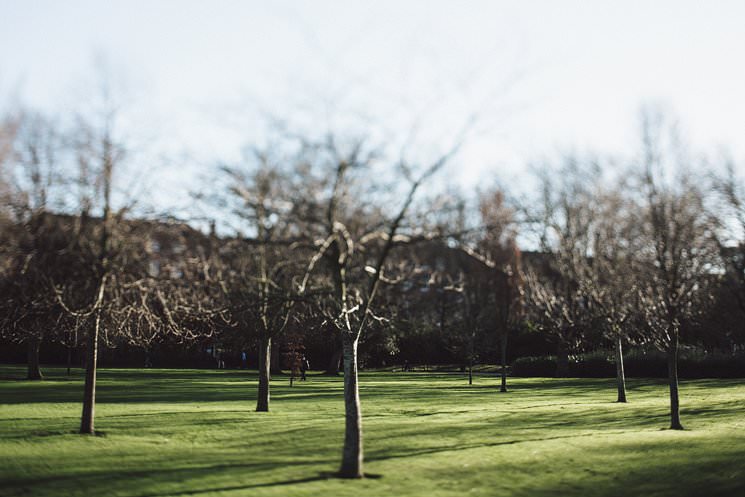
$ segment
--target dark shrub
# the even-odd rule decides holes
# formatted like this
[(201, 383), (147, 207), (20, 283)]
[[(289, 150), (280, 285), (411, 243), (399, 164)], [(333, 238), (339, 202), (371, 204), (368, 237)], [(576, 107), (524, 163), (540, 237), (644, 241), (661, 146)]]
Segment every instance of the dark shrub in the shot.
[(556, 364), (555, 357), (551, 356), (545, 356), (541, 357), (522, 357), (515, 360), (512, 365), (512, 373), (514, 376), (537, 377), (554, 377), (556, 372)]
[[(682, 350), (679, 356), (678, 369), (680, 378), (745, 378), (745, 353), (730, 354), (719, 352), (706, 352), (693, 348)], [(667, 377), (667, 357), (665, 353), (657, 350), (646, 350), (636, 349), (626, 354), (624, 358), (625, 373), (627, 377), (642, 377), (663, 378)], [(570, 358), (570, 374), (574, 377), (586, 377), (609, 378), (615, 377), (616, 369), (613, 355), (607, 351), (598, 351)], [(512, 366), (513, 375), (531, 377), (555, 377), (556, 363), (554, 356), (544, 356), (542, 357), (523, 357), (515, 360)]]

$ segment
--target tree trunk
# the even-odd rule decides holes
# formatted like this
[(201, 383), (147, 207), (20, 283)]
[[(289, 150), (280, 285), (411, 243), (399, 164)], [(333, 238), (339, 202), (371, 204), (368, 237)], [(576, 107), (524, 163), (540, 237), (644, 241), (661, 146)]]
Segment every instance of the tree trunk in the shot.
[(86, 362), (86, 371), (84, 391), (83, 408), (81, 419), (80, 434), (94, 434), (95, 398), (97, 366), (98, 338), (100, 323), (100, 314), (96, 316), (94, 327), (89, 332), (87, 341)]
[(471, 385), (473, 384), (473, 361), (471, 360), (469, 360), (468, 369), (468, 384)]
[(556, 378), (564, 378), (569, 376), (569, 362), (568, 351), (565, 344), (563, 340), (559, 340), (557, 347), (556, 366)]
[(626, 390), (623, 358), (622, 343), (622, 335), (617, 334), (615, 359), (616, 365), (617, 393), (618, 393), (617, 402), (622, 403), (627, 403), (626, 394)]
[(507, 392), (507, 348), (508, 337), (507, 330), (502, 333), (501, 338), (501, 381), (500, 392)]
[(67, 369), (66, 375), (69, 376), (71, 375), (72, 355), (72, 347), (68, 345), (67, 350), (67, 359), (66, 363)]
[(669, 380), (670, 402), (671, 424), (670, 428), (676, 430), (680, 430), (684, 429), (680, 420), (678, 383), (677, 360), (678, 344), (679, 338), (677, 329), (673, 334), (671, 341), (668, 347), (668, 366)]
[(326, 375), (334, 376), (338, 375), (342, 358), (343, 352), (343, 347), (335, 347), (333, 351), (332, 355), (325, 372), (323, 373)]
[(43, 376), (40, 368), (39, 359), (40, 339), (37, 337), (30, 337), (27, 341), (27, 379), (32, 380), (42, 380)]
[(270, 337), (263, 337), (260, 339), (259, 358), (259, 375), (258, 394), (256, 411), (265, 412), (269, 412), (270, 392), (270, 380), (272, 357), (272, 346)]
[(343, 342), (344, 380), (345, 415), (345, 433), (342, 462), (339, 476), (346, 478), (363, 478), (363, 450), (362, 427), (362, 418), (359, 394), (358, 381), (357, 352), (358, 340), (345, 336)]

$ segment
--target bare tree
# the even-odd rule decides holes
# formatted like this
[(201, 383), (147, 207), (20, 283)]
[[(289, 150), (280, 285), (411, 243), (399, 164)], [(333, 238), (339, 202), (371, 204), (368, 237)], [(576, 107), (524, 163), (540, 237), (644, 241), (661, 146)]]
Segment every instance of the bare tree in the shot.
[(303, 258), (299, 255), (297, 225), (293, 223), (291, 212), (293, 203), (288, 190), (288, 182), (283, 170), (283, 161), (276, 156), (284, 151), (278, 145), (279, 150), (268, 147), (263, 150), (254, 149), (246, 159), (247, 167), (221, 167), (228, 179), (228, 197), (219, 199), (228, 208), (243, 228), (249, 230), (250, 236), (237, 238), (223, 248), (222, 257), (224, 268), (222, 282), (233, 321), (245, 340), (256, 337), (259, 344), (259, 379), (256, 411), (268, 411), (270, 403), (270, 384), (273, 342), (288, 326), (296, 302), (302, 297), (297, 290), (297, 282), (304, 270)]
[(590, 258), (593, 233), (592, 228), (596, 213), (594, 194), (599, 173), (596, 163), (568, 156), (560, 168), (553, 171), (546, 170), (540, 171), (538, 176), (540, 192), (537, 208), (524, 207), (526, 217), (537, 229), (541, 253), (526, 260), (530, 267), (528, 277), (530, 303), (534, 321), (555, 337), (557, 344), (557, 376), (568, 376), (569, 351), (580, 347), (590, 318), (588, 297), (583, 292), (583, 281), (588, 278), (587, 269)]
[(737, 177), (735, 163), (729, 157), (725, 162), (726, 168), (724, 174), (715, 178), (714, 183), (714, 188), (719, 198), (717, 205), (717, 229), (716, 233), (721, 257), (725, 267), (724, 282), (731, 295), (733, 296), (740, 314), (745, 316), (745, 184)]
[[(211, 282), (202, 263), (205, 259), (195, 254), (165, 271), (165, 265), (154, 271), (151, 249), (153, 224), (128, 218), (134, 199), (125, 195), (117, 207), (114, 199), (115, 187), (121, 179), (127, 151), (119, 126), (120, 108), (110, 91), (108, 80), (103, 79), (98, 104), (88, 116), (78, 116), (73, 141), (78, 171), (75, 207), (78, 213), (69, 253), (69, 265), (77, 270), (75, 276), (55, 282), (58, 303), (86, 334), (86, 371), (80, 433), (94, 434), (94, 426), (97, 365), (100, 342), (111, 343), (116, 339), (131, 343), (146, 344), (152, 342), (156, 334), (171, 334), (187, 339), (212, 331), (203, 322), (221, 314), (209, 302)], [(181, 249), (176, 255), (186, 256)]]
[(590, 311), (605, 336), (614, 344), (618, 402), (627, 402), (623, 352), (624, 341), (631, 339), (635, 334), (633, 327), (638, 307), (636, 274), (639, 270), (635, 258), (639, 247), (640, 225), (639, 212), (621, 188), (612, 189), (600, 188), (596, 195), (597, 215), (593, 224), (593, 237), (591, 243), (591, 254), (586, 261), (584, 277), (580, 279), (581, 290), (590, 300)]
[(462, 368), (467, 371), (468, 384), (473, 385), (473, 368), (478, 358), (477, 346), (484, 338), (490, 322), (494, 322), (494, 310), (493, 291), (494, 287), (493, 274), (488, 267), (459, 251), (451, 254), (450, 267), (433, 274), (433, 279), (440, 282), (438, 289), (446, 299), (448, 294), (453, 295), (452, 302), (456, 310), (451, 317), (452, 324), (447, 329), (446, 341), (448, 348), (464, 361)]
[(666, 123), (663, 115), (657, 112), (647, 111), (643, 116), (642, 128), (643, 150), (640, 173), (643, 196), (639, 201), (642, 210), (644, 246), (637, 254), (640, 260), (639, 283), (639, 299), (645, 318), (650, 340), (667, 353), (670, 397), (671, 429), (683, 429), (680, 419), (678, 375), (678, 355), (681, 323), (695, 317), (706, 303), (708, 286), (716, 277), (718, 250), (714, 235), (714, 226), (705, 206), (705, 193), (696, 179), (688, 171), (688, 161), (677, 135)]
[(322, 264), (332, 289), (332, 296), (327, 307), (327, 319), (341, 335), (343, 346), (345, 412), (345, 435), (340, 476), (348, 478), (363, 478), (362, 418), (358, 385), (358, 346), (360, 338), (372, 319), (376, 319), (374, 305), (380, 284), (391, 280), (385, 273), (387, 260), (397, 244), (407, 240), (398, 233), (406, 221), (406, 216), (420, 186), (444, 165), (455, 152), (457, 147), (444, 154), (416, 175), (407, 163), (401, 162), (398, 167), (404, 173), (405, 185), (396, 184), (402, 191), (403, 202), (389, 217), (384, 214), (391, 211), (384, 206), (365, 203), (376, 183), (364, 174), (376, 157), (374, 152), (365, 148), (364, 142), (358, 141), (352, 144), (347, 152), (342, 152), (334, 137), (329, 137), (321, 147), (315, 147), (325, 165), (334, 172), (329, 176), (320, 175), (321, 180), (314, 192), (300, 197), (310, 201), (305, 205), (297, 204), (296, 208), (308, 219), (314, 219), (319, 237), (316, 241), (317, 250), (309, 265), (301, 286), (303, 290), (316, 266)]
[[(79, 200), (80, 210), (80, 227), (77, 251), (81, 259), (81, 264), (90, 268), (88, 280), (84, 282), (84, 288), (79, 289), (81, 295), (86, 295), (87, 306), (69, 313), (80, 319), (92, 318), (86, 340), (86, 371), (80, 433), (94, 434), (94, 415), (99, 338), (107, 304), (107, 287), (118, 274), (117, 259), (113, 250), (112, 235), (117, 236), (112, 201), (112, 189), (115, 170), (124, 159), (125, 148), (115, 140), (117, 108), (111, 101), (106, 87), (102, 87), (103, 103), (95, 121), (87, 121), (80, 119), (77, 133), (76, 148), (80, 174), (79, 178), (81, 193)], [(94, 200), (100, 200), (100, 223), (92, 223), (90, 218)], [(92, 188), (85, 192), (84, 187)]]
[(522, 318), (523, 282), (520, 254), (515, 240), (516, 232), (512, 209), (506, 206), (504, 194), (499, 189), (480, 193), (478, 199), (478, 216), (473, 227), (461, 225), (455, 228), (439, 227), (439, 233), (449, 239), (452, 246), (445, 249), (452, 252), (454, 268), (445, 268), (443, 276), (448, 279), (447, 271), (458, 273), (449, 275), (449, 284), (443, 289), (453, 291), (461, 299), (464, 325), (462, 332), (454, 335), (459, 340), (468, 362), (469, 384), (472, 384), (472, 366), (476, 357), (475, 350), (476, 342), (487, 332), (494, 332), (493, 336), (497, 338), (501, 368), (501, 380), (500, 391), (507, 392), (507, 343), (510, 330), (517, 327)]
[(498, 190), (482, 192), (479, 199), (479, 208), (481, 220), (484, 230), (483, 238), (480, 242), (480, 249), (486, 256), (485, 263), (490, 266), (494, 275), (494, 292), (497, 334), (499, 341), (501, 373), (500, 392), (507, 392), (507, 348), (510, 331), (520, 326), (524, 316), (524, 279), (520, 251), (517, 246), (517, 227), (514, 210), (507, 205), (504, 191)]
[(9, 238), (5, 247), (9, 265), (4, 279), (3, 320), (3, 331), (17, 341), (26, 343), (28, 351), (28, 378), (38, 380), (42, 378), (39, 362), (39, 350), (42, 340), (50, 338), (60, 321), (60, 313), (49, 281), (52, 275), (64, 269), (59, 266), (58, 253), (65, 248), (60, 235), (61, 223), (52, 211), (54, 201), (59, 202), (62, 196), (62, 178), (60, 173), (64, 144), (58, 124), (43, 114), (29, 109), (25, 109), (6, 125), (8, 143), (3, 146), (4, 189), (2, 194)]

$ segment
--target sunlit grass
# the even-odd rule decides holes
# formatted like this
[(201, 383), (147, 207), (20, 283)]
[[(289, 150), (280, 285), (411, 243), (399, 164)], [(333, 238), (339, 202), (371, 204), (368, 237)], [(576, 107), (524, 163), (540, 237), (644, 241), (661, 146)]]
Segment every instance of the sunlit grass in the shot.
[(718, 380), (684, 381), (681, 386), (684, 432), (667, 430), (667, 391), (663, 381), (630, 380), (628, 405), (616, 404), (613, 380), (512, 379), (510, 393), (498, 394), (498, 378), (482, 376), (470, 388), (461, 375), (363, 373), (361, 385), (365, 423), (366, 472), (381, 477), (352, 482), (331, 478), (339, 463), (343, 433), (342, 378), (315, 376), (290, 388), (286, 377), (274, 378), (271, 413), (254, 413), (256, 374), (242, 371), (152, 370), (104, 370), (100, 372), (96, 426), (102, 436), (77, 436), (82, 390), (82, 371), (67, 379), (62, 370), (46, 369), (43, 383), (10, 379), (24, 375), (20, 368), (2, 367), (0, 373), (0, 495), (165, 497), (175, 495), (267, 496), (354, 496), (645, 495), (745, 495), (745, 382)]

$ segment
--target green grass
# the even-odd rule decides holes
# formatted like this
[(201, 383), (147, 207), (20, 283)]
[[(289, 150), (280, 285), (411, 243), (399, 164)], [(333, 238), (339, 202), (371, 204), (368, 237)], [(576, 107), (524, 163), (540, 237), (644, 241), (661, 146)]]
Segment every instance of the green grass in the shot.
[(381, 476), (355, 482), (329, 477), (338, 467), (343, 433), (342, 379), (315, 376), (290, 388), (285, 376), (273, 381), (272, 413), (254, 413), (256, 374), (238, 371), (158, 370), (104, 370), (100, 371), (96, 425), (102, 436), (77, 436), (82, 390), (82, 371), (67, 379), (60, 369), (46, 369), (46, 381), (32, 382), (10, 379), (22, 376), (22, 368), (0, 367), (0, 496), (124, 496), (131, 497), (200, 496), (418, 496), (468, 496), (745, 495), (745, 381), (708, 380), (682, 382), (682, 420), (687, 431), (667, 431), (667, 389), (661, 381), (630, 380), (629, 405), (616, 404), (613, 380), (513, 379), (511, 393), (498, 394), (496, 377), (479, 376), (472, 387), (458, 374), (398, 374), (383, 372), (362, 374), (361, 389), (365, 419), (366, 472)]

